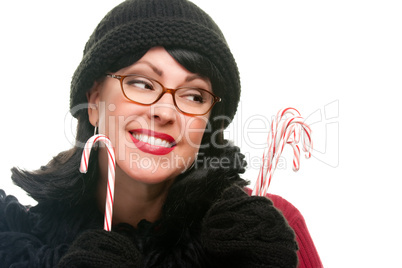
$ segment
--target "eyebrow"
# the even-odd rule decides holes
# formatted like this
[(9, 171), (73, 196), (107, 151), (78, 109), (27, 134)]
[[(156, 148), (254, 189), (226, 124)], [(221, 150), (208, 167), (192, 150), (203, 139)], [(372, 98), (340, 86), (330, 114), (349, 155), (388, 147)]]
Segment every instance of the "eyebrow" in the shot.
[(187, 77), (185, 81), (188, 82), (192, 81), (196, 79), (200, 79), (206, 82), (207, 82), (208, 79), (206, 77), (196, 74), (192, 75), (191, 75)]
[(139, 61), (136, 63), (142, 63), (146, 64), (159, 76), (163, 76), (163, 71), (157, 68), (156, 66), (151, 63), (147, 61)]
[[(147, 65), (159, 76), (163, 76), (163, 71), (158, 68), (150, 62), (146, 61), (140, 61), (136, 62), (139, 64), (143, 63)], [(205, 77), (198, 74), (194, 74), (189, 76), (188, 76), (185, 81), (188, 82), (190, 82), (196, 79), (200, 79), (205, 81), (206, 82), (209, 80)]]

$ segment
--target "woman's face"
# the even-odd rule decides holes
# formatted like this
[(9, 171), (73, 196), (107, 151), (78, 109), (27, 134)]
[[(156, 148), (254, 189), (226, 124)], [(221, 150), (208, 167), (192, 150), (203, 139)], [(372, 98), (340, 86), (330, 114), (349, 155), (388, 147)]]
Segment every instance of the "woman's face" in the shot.
[[(173, 96), (167, 92), (156, 104), (148, 106), (139, 105), (129, 101), (122, 92), (119, 80), (107, 76), (102, 82), (95, 85), (88, 95), (90, 107), (97, 107), (88, 109), (90, 121), (94, 125), (98, 123), (100, 134), (105, 134), (111, 141), (115, 149), (116, 157), (116, 175), (125, 174), (138, 181), (150, 184), (154, 184), (173, 179), (178, 175), (191, 166), (195, 159), (208, 121), (209, 114), (201, 116), (187, 116), (179, 112), (174, 105)], [(138, 74), (152, 78), (163, 84), (166, 88), (191, 87), (202, 88), (212, 92), (210, 80), (190, 72), (182, 66), (162, 47), (156, 47), (151, 49), (137, 62), (113, 74), (120, 75)], [(106, 152), (100, 152), (106, 156)]]

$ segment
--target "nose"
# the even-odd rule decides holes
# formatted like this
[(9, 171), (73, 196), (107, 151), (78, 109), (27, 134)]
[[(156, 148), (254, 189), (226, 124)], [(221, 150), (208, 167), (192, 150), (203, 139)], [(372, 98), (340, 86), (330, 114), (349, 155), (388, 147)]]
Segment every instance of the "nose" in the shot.
[(149, 113), (150, 118), (161, 124), (173, 124), (176, 119), (178, 113), (177, 109), (174, 104), (173, 95), (169, 93), (165, 93), (156, 103), (150, 106)]

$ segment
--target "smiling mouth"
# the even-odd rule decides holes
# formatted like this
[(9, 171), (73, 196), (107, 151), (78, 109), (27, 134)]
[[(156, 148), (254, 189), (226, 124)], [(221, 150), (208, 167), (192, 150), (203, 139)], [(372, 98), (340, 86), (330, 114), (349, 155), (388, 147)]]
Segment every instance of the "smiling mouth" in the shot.
[(136, 130), (129, 131), (131, 135), (132, 140), (138, 149), (144, 152), (156, 155), (164, 155), (169, 153), (175, 148), (176, 144), (175, 139), (171, 136), (167, 134), (153, 131), (148, 129), (134, 129)]
[(131, 133), (133, 137), (139, 141), (150, 144), (151, 145), (159, 146), (167, 148), (171, 148), (176, 145), (175, 142), (170, 142), (166, 140), (159, 138), (157, 138), (153, 136), (149, 136), (145, 134), (133, 133)]

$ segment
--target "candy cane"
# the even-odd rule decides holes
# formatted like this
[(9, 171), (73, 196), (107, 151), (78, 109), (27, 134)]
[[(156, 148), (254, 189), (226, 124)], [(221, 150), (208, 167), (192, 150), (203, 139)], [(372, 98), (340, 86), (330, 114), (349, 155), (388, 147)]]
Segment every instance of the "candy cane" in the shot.
[[(300, 167), (300, 149), (298, 145), (302, 137), (303, 143), (303, 150), (305, 153), (306, 158), (310, 158), (313, 147), (311, 136), (311, 129), (304, 121), (299, 112), (293, 108), (285, 108), (287, 109), (280, 110), (277, 115), (273, 120), (271, 124), (271, 131), (268, 137), (267, 142), (268, 146), (263, 155), (261, 168), (258, 176), (257, 181), (252, 193), (254, 195), (265, 196), (275, 170), (282, 152), (285, 144), (289, 144), (292, 146), (294, 155), (293, 160), (293, 170), (298, 171)], [(300, 135), (305, 132), (305, 135)]]
[(82, 155), (80, 169), (80, 173), (86, 173), (88, 170), (88, 165), (90, 152), (93, 146), (96, 142), (101, 141), (106, 145), (108, 154), (108, 177), (107, 188), (105, 209), (104, 226), (104, 230), (109, 231), (111, 230), (111, 226), (113, 210), (114, 191), (115, 183), (115, 154), (110, 140), (106, 136), (102, 135), (93, 135), (86, 143)]

